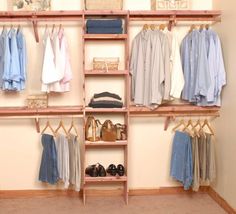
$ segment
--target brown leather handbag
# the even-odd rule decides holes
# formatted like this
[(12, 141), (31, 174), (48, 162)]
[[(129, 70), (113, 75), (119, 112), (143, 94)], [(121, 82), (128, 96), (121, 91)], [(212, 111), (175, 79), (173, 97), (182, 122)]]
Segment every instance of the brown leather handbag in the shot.
[(103, 124), (101, 130), (101, 137), (103, 141), (116, 141), (116, 129), (115, 125), (113, 125), (112, 121), (108, 120), (106, 120)]
[(98, 141), (101, 140), (100, 134), (101, 132), (101, 124), (99, 120), (94, 120), (96, 119), (92, 116), (89, 116), (87, 119), (85, 126), (85, 136), (86, 140), (94, 142), (94, 141)]
[(119, 123), (117, 123), (116, 125), (115, 123), (116, 131), (116, 140), (127, 140), (127, 130), (126, 125), (123, 125)]

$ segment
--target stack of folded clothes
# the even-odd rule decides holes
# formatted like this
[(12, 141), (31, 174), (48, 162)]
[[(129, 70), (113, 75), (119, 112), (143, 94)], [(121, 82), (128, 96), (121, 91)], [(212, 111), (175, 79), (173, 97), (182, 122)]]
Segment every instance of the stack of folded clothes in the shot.
[(121, 108), (123, 107), (123, 103), (121, 97), (116, 94), (108, 92), (101, 92), (103, 93), (95, 94), (94, 95), (91, 100), (89, 104), (89, 107), (98, 108)]
[(122, 20), (120, 19), (89, 19), (88, 21), (87, 19), (86, 25), (87, 33), (94, 34), (122, 34), (123, 32), (122, 24)]

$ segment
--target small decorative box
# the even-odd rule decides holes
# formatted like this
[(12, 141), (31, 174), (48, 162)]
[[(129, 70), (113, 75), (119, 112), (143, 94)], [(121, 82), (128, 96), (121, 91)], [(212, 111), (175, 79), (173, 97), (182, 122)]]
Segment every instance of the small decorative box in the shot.
[(38, 94), (36, 95), (29, 95), (27, 98), (27, 104), (28, 108), (47, 108), (48, 106), (48, 96), (45, 94)]
[(123, 8), (123, 0), (85, 0), (85, 9), (88, 10), (122, 10)]
[(107, 70), (105, 71), (114, 70), (118, 70), (119, 62), (119, 58), (117, 57), (98, 58), (96, 57), (94, 58), (93, 59), (93, 70)]
[(181, 10), (185, 9), (189, 9), (189, 3), (190, 5), (189, 1), (191, 0), (151, 0), (151, 10), (176, 10), (180, 9)]

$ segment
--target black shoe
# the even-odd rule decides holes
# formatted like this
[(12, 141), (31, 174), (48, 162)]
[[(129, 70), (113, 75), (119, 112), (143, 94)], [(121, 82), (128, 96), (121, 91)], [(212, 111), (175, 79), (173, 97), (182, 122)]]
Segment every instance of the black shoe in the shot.
[(85, 170), (85, 172), (86, 174), (91, 176), (92, 177), (97, 177), (98, 175), (98, 170), (96, 166), (97, 165), (92, 165), (88, 166)]
[(106, 175), (106, 171), (104, 167), (100, 164), (99, 163), (97, 167), (98, 169), (98, 176), (103, 177), (107, 176)]
[(117, 165), (117, 170), (116, 170), (118, 175), (121, 176), (123, 176), (125, 173), (125, 169), (123, 165), (122, 164), (118, 164), (120, 165)]
[(116, 176), (117, 170), (115, 165), (114, 164), (110, 164), (107, 169), (107, 173), (108, 173), (112, 176)]

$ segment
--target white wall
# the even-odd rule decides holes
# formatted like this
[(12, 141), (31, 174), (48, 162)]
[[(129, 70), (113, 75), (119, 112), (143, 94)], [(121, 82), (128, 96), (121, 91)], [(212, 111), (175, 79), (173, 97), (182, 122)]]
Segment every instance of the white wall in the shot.
[(236, 67), (235, 59), (236, 41), (236, 32), (235, 25), (236, 15), (235, 11), (236, 3), (234, 0), (223, 0), (225, 1), (216, 0), (214, 3), (214, 9), (219, 9), (223, 11), (222, 20), (220, 24), (216, 25), (216, 29), (220, 36), (224, 53), (224, 57), (226, 70), (227, 74), (227, 85), (224, 90), (223, 97), (223, 107), (221, 111), (221, 115), (219, 119), (217, 119), (215, 123), (217, 136), (216, 152), (217, 162), (217, 180), (213, 187), (230, 205), (236, 209), (236, 187), (235, 183), (236, 179), (235, 156), (236, 147), (235, 140), (235, 126), (236, 116), (235, 112), (236, 100), (236, 92), (235, 88), (236, 82), (236, 77), (235, 73)]
[[(178, 185), (169, 176), (169, 169), (172, 140), (171, 125), (167, 132), (163, 131), (164, 125), (164, 118), (148, 118), (131, 118), (130, 123), (129, 164), (129, 184), (130, 188), (155, 188)], [(0, 120), (0, 190), (33, 189), (44, 189), (53, 187), (43, 185), (38, 180), (38, 173), (40, 164), (42, 149), (40, 141), (40, 136), (36, 132), (33, 120)], [(28, 76), (27, 88), (24, 92), (11, 94), (0, 92), (0, 106), (24, 106), (27, 95), (40, 91), (40, 78), (42, 59), (42, 35), (45, 27), (45, 23), (40, 23), (39, 29), (40, 41), (39, 45), (35, 42), (32, 27), (30, 23), (22, 23), (27, 42), (27, 48), (29, 53)], [(72, 23), (63, 23), (68, 40), (70, 49), (72, 66), (74, 78), (73, 79), (71, 92), (61, 95), (54, 95), (50, 96), (50, 105), (82, 105), (82, 87), (81, 36), (81, 23)], [(91, 150), (88, 154), (86, 160), (88, 164), (100, 161), (105, 167), (114, 162), (116, 164), (123, 162), (122, 151), (118, 150), (99, 150), (99, 154), (95, 150)], [(119, 78), (112, 82), (110, 78), (102, 78), (98, 80), (91, 78), (88, 81), (88, 88), (87, 101), (91, 96), (91, 94), (95, 92), (94, 89), (98, 90), (109, 89), (117, 90), (123, 97), (124, 92), (121, 88), (122, 80)], [(53, 9), (81, 9), (81, 1), (74, 0), (69, 3), (65, 0), (58, 1), (54, 0), (52, 4)], [(125, 3), (125, 9), (149, 9), (149, 1), (145, 0), (127, 0)], [(203, 1), (195, 0), (192, 4), (192, 9), (211, 9), (211, 0)], [(131, 25), (131, 38), (133, 38), (142, 27), (143, 23), (135, 23)], [(180, 40), (189, 29), (185, 27), (177, 27), (176, 29), (179, 33)], [(97, 44), (96, 48), (101, 48), (103, 54), (109, 56), (110, 50)], [(7, 10), (7, 5), (5, 0), (0, 0), (0, 10)], [(122, 45), (118, 44), (117, 50), (113, 53), (122, 56)], [(87, 53), (88, 59), (92, 59), (89, 51), (93, 49), (89, 43)], [(57, 126), (59, 120), (51, 120), (53, 127)], [(41, 128), (45, 125), (45, 120), (42, 119)], [(68, 124), (71, 119), (67, 119), (64, 123)], [(76, 125), (78, 125), (82, 131), (81, 122)], [(119, 121), (122, 119), (118, 117), (114, 121)], [(91, 62), (87, 60), (88, 67)], [(49, 22), (49, 27), (53, 24)], [(101, 118), (103, 122), (105, 117)], [(109, 85), (104, 84), (109, 82)]]

